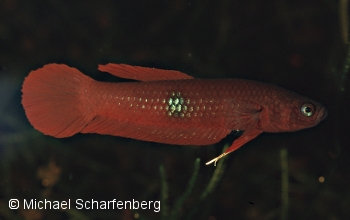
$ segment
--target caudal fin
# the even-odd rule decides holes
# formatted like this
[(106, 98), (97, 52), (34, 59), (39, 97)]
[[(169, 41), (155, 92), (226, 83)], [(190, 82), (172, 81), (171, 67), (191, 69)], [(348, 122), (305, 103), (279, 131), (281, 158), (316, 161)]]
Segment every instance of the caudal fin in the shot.
[(41, 68), (33, 71), (25, 79), (22, 88), (22, 104), (28, 119), (34, 128), (45, 134), (59, 138), (71, 136), (79, 132), (92, 120), (94, 116), (87, 102), (83, 100), (87, 99), (84, 93), (91, 83), (93, 83), (93, 80), (76, 69), (60, 64), (48, 64)]

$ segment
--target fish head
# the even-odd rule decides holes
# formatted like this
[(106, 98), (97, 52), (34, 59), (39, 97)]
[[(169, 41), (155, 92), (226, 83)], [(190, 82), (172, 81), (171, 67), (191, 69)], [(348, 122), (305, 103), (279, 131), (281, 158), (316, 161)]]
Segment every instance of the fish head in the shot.
[(260, 124), (262, 128), (265, 132), (291, 132), (300, 130), (308, 128), (315, 126), (319, 123), (326, 118), (328, 113), (326, 108), (321, 104), (313, 100), (299, 95), (294, 93), (288, 92), (287, 94), (283, 93), (276, 97), (262, 110), (260, 118)]

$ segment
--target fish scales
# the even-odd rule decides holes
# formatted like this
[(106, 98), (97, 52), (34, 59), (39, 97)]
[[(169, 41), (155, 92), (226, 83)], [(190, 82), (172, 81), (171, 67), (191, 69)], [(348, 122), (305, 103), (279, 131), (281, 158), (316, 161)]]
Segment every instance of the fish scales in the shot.
[[(185, 80), (183, 81), (158, 81), (143, 83), (138, 82), (124, 83), (117, 86), (115, 84), (98, 82), (88, 89), (90, 94), (89, 97), (88, 105), (94, 105), (99, 114), (105, 114), (115, 118), (121, 118), (124, 120), (138, 119), (142, 122), (159, 124), (172, 125), (174, 122), (184, 124), (202, 123), (206, 126), (213, 125), (223, 127), (229, 127), (226, 118), (229, 114), (229, 108), (234, 106), (235, 97), (229, 98), (225, 97), (226, 94), (218, 91), (221, 85), (232, 83), (224, 80), (217, 81), (209, 80)], [(99, 100), (100, 104), (95, 106), (95, 100)], [(228, 85), (227, 90), (233, 90), (232, 86)], [(211, 85), (210, 90), (207, 90), (207, 85)], [(232, 106), (227, 105), (232, 102)]]

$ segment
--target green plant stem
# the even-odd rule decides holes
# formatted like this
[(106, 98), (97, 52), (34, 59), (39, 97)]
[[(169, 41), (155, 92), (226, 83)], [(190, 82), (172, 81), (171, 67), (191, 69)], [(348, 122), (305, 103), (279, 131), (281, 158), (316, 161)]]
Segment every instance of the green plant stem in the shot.
[(341, 92), (343, 92), (345, 91), (345, 87), (348, 73), (349, 73), (350, 65), (350, 44), (348, 44), (347, 47), (347, 54), (344, 63), (343, 68), (340, 74), (340, 76), (339, 87), (338, 87)]
[[(215, 169), (213, 174), (207, 186), (203, 192), (200, 198), (202, 200), (204, 200), (209, 194), (213, 192), (221, 178), (224, 172), (225, 168), (224, 161), (225, 161), (227, 157), (222, 157), (217, 163), (216, 169)], [(224, 147), (222, 152), (225, 152), (226, 150), (229, 146), (227, 143)]]
[(288, 179), (289, 175), (288, 170), (288, 153), (286, 148), (282, 148), (280, 151), (281, 167), (281, 220), (287, 220), (288, 218), (289, 197), (288, 192), (289, 194), (289, 183)]
[(162, 207), (161, 212), (161, 219), (166, 219), (168, 215), (169, 210), (168, 201), (168, 184), (166, 180), (165, 170), (163, 165), (162, 164), (159, 168), (161, 180), (161, 200), (160, 202)]
[[(222, 157), (217, 163), (217, 165), (211, 178), (208, 184), (205, 189), (201, 195), (197, 204), (187, 215), (185, 219), (194, 219), (194, 217), (200, 206), (205, 200), (214, 190), (221, 179), (225, 169), (225, 164), (224, 162), (226, 161), (227, 157)], [(224, 147), (222, 152), (225, 152), (226, 150), (229, 146), (229, 144), (226, 144)]]
[(194, 165), (194, 170), (192, 176), (189, 181), (186, 191), (182, 194), (176, 202), (172, 211), (171, 214), (172, 219), (178, 219), (178, 215), (180, 212), (180, 210), (183, 205), (183, 204), (189, 196), (192, 191), (194, 186), (197, 179), (200, 168), (200, 158), (197, 158)]

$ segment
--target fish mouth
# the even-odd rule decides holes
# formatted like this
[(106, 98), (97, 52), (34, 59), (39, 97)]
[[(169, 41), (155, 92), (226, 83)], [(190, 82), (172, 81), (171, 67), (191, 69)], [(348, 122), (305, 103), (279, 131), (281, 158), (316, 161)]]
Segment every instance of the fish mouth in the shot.
[(327, 117), (328, 113), (327, 109), (326, 108), (322, 106), (321, 110), (320, 111), (320, 112), (317, 117), (317, 121), (321, 121), (325, 119)]

